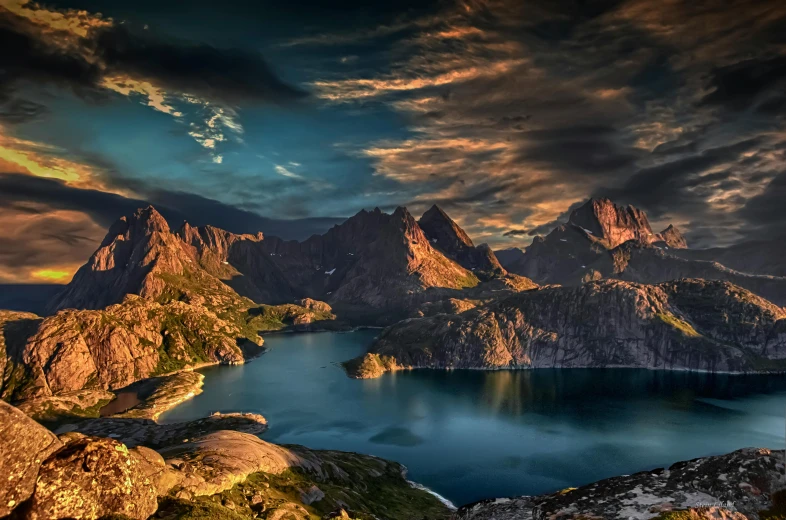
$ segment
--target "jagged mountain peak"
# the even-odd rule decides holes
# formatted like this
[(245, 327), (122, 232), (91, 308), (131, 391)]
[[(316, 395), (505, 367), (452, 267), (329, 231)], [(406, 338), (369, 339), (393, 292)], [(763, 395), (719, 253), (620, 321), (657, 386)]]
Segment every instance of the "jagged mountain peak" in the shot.
[(689, 247), (684, 236), (678, 228), (671, 224), (658, 234), (668, 247), (679, 249), (685, 249)]
[(607, 198), (592, 198), (586, 203), (572, 212), (567, 223), (582, 229), (594, 239), (601, 242), (608, 248), (613, 248), (628, 240), (635, 239), (648, 243), (652, 240), (653, 232), (647, 217), (643, 211), (631, 205), (625, 206), (618, 205)]
[(457, 245), (462, 244), (466, 247), (474, 247), (473, 242), (463, 229), (454, 221), (440, 208), (435, 204), (423, 214), (419, 221), (419, 224), (431, 241), (436, 240), (438, 244), (441, 238), (444, 244), (445, 242), (454, 243)]

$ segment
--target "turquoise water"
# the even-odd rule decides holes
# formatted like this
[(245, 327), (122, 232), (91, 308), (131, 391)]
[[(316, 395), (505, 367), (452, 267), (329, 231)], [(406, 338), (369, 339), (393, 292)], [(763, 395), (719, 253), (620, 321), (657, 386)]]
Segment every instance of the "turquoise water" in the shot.
[(215, 411), (259, 412), (267, 418), (271, 428), (262, 437), (268, 441), (367, 453), (398, 461), (409, 467), (409, 476), (459, 504), (490, 497), (544, 493), (613, 476), (667, 465), (676, 461), (752, 446), (782, 448), (784, 444), (784, 413), (786, 409), (786, 376), (734, 376), (612, 369), (581, 369), (518, 371), (414, 371), (389, 374), (374, 380), (351, 380), (336, 363), (363, 353), (378, 331), (359, 331), (350, 333), (283, 334), (265, 337), (269, 352), (245, 366), (205, 368), (205, 392), (162, 416), (164, 422), (197, 419)]

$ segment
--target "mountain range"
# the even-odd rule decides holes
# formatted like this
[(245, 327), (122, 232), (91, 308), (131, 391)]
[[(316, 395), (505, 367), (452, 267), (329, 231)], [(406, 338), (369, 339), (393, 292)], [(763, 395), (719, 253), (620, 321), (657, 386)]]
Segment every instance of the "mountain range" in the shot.
[(786, 353), (783, 305), (786, 301), (786, 279), (760, 243), (758, 259), (745, 258), (740, 248), (691, 250), (681, 232), (672, 225), (655, 234), (645, 213), (631, 206), (621, 207), (606, 199), (593, 199), (574, 211), (566, 222), (528, 247), (495, 252), (485, 244), (476, 246), (465, 231), (436, 205), (416, 220), (403, 206), (388, 214), (378, 210), (362, 211), (324, 233), (299, 242), (258, 234), (236, 234), (211, 226), (194, 227), (185, 222), (174, 231), (154, 207), (142, 208), (115, 221), (95, 252), (48, 305), (47, 316), (1, 310), (3, 368), (0, 394), (14, 401), (88, 389), (115, 390), (140, 379), (207, 363), (241, 363), (260, 352), (264, 332), (284, 329), (315, 330), (367, 325), (389, 325), (366, 355), (347, 364), (350, 375), (367, 378), (395, 368), (418, 367), (491, 368), (557, 366), (631, 366), (729, 371), (781, 370)]

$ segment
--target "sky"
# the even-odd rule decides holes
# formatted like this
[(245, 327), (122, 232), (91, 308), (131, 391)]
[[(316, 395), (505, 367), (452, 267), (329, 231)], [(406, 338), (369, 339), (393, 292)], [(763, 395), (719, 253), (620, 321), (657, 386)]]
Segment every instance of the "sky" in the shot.
[(66, 282), (94, 250), (111, 222), (139, 207), (154, 204), (175, 227), (182, 221), (298, 239), (320, 232), (363, 209), (406, 206), (416, 217), (436, 202), (466, 229), (475, 242), (498, 248), (528, 245), (535, 234), (545, 234), (591, 196), (644, 208), (657, 230), (672, 222), (685, 232), (692, 247), (714, 247), (781, 235), (786, 228), (786, 30), (786, 1), (758, 0), (497, 0), (360, 2), (262, 1), (67, 0), (39, 3), (23, 0), (0, 0), (0, 283)]

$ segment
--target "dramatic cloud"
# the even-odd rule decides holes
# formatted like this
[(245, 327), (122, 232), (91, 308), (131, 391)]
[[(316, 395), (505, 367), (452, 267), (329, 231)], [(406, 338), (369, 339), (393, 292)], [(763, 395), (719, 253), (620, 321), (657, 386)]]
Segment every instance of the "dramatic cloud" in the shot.
[[(70, 88), (84, 98), (105, 99), (110, 91), (129, 97), (137, 97), (152, 108), (181, 120), (190, 126), (189, 134), (210, 153), (214, 162), (221, 163), (223, 158), (216, 150), (217, 143), (242, 135), (243, 129), (232, 106), (251, 103), (289, 103), (304, 98), (307, 93), (281, 81), (258, 52), (239, 48), (220, 49), (204, 44), (160, 38), (147, 29), (132, 31), (128, 26), (81, 11), (54, 11), (23, 0), (13, 0), (8, 6), (0, 7), (0, 107), (0, 119), (8, 123), (24, 122), (39, 116), (47, 108), (22, 96), (23, 85), (47, 83)], [(182, 120), (187, 113), (192, 114), (189, 121)]]
[(373, 161), (377, 176), (396, 181), (414, 202), (430, 200), (464, 201), (458, 219), (471, 233), (499, 244), (523, 244), (522, 236), (546, 232), (565, 218), (566, 211), (590, 196), (609, 196), (621, 202), (637, 204), (651, 212), (656, 223), (672, 221), (685, 227), (697, 245), (718, 245), (745, 239), (747, 213), (741, 211), (752, 198), (773, 189), (768, 184), (780, 169), (783, 118), (779, 112), (786, 104), (786, 54), (780, 29), (786, 21), (786, 5), (768, 1), (701, 2), (637, 0), (593, 6), (561, 2), (517, 2), (489, 0), (459, 4), (410, 24), (410, 32), (389, 55), (400, 56), (386, 72), (370, 77), (322, 79), (313, 83), (316, 94), (330, 104), (353, 104), (364, 108), (389, 107), (408, 118), (409, 137), (377, 141), (357, 152)]
[[(41, 229), (35, 250), (54, 249), (44, 225), (57, 229), (58, 245), (83, 253), (95, 230), (143, 204), (154, 203), (176, 227), (182, 221), (299, 238), (327, 229), (336, 219), (306, 219), (314, 215), (349, 215), (364, 207), (406, 205), (417, 215), (436, 202), (468, 230), (474, 240), (498, 247), (527, 245), (533, 235), (547, 233), (589, 196), (605, 196), (646, 209), (657, 228), (672, 222), (682, 228), (693, 246), (721, 245), (782, 233), (786, 121), (786, 3), (769, 0), (623, 0), (610, 2), (466, 0), (375, 7), (349, 20), (315, 8), (299, 10), (294, 21), (275, 9), (261, 13), (242, 1), (216, 7), (217, 20), (184, 8), (172, 17), (146, 5), (134, 6), (133, 20), (124, 20), (127, 3), (109, 5), (111, 16), (18, 0), (8, 0), (0, 8), (0, 172), (0, 207), (9, 223), (34, 207), (42, 216), (25, 229)], [(54, 278), (68, 269), (55, 265), (10, 266), (25, 255), (7, 259), (6, 279)]]

